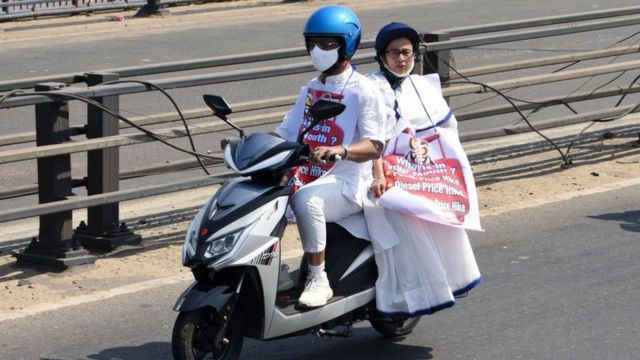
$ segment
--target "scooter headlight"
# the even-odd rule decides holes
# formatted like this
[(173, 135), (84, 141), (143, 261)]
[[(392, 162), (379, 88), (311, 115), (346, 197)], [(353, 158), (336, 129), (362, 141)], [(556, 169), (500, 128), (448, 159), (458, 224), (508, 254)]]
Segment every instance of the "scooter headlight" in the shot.
[(240, 229), (236, 231), (225, 235), (217, 237), (214, 239), (210, 239), (206, 240), (207, 248), (204, 255), (207, 259), (219, 257), (231, 251), (241, 237), (244, 229)]

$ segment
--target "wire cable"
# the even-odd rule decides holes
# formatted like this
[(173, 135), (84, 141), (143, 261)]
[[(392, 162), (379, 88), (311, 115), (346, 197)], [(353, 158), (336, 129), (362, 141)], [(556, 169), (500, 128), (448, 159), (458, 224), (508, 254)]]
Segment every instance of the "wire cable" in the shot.
[(62, 92), (56, 89), (56, 93), (53, 93), (45, 91), (37, 91), (26, 93), (15, 93), (9, 96), (3, 96), (0, 100), (1, 103), (10, 97), (17, 97), (38, 95), (47, 96), (51, 98), (71, 99), (81, 101), (94, 106), (119, 119), (142, 132), (146, 135), (174, 149), (196, 157), (200, 157), (212, 160), (220, 160), (220, 158), (188, 150), (173, 144), (164, 139), (159, 135), (150, 130), (148, 130), (125, 117), (117, 113), (100, 103), (92, 99), (83, 96)]
[(614, 107), (618, 107), (622, 102), (633, 86), (640, 78), (640, 75), (635, 78), (625, 92), (624, 92), (619, 100)]
[[(183, 124), (188, 137), (191, 148), (194, 153), (198, 153), (191, 133), (188, 124), (179, 107), (172, 97), (162, 88), (156, 84), (147, 81), (137, 80), (115, 80), (99, 84), (102, 85), (108, 85), (126, 83), (137, 83), (142, 84), (146, 86), (151, 87), (159, 91), (166, 96), (173, 105), (177, 112)], [(211, 175), (210, 174), (202, 160), (198, 155), (194, 155), (196, 158), (200, 166), (207, 175)]]
[[(489, 89), (506, 100), (520, 116), (530, 129), (547, 141), (558, 151), (563, 161), (562, 167), (565, 168), (572, 166), (572, 160), (570, 156), (570, 150), (576, 140), (581, 137), (584, 132), (589, 128), (599, 122), (610, 122), (621, 118), (640, 109), (640, 102), (633, 107), (631, 107), (623, 113), (609, 118), (591, 120), (591, 124), (590, 124), (579, 132), (570, 142), (565, 153), (562, 151), (557, 144), (534, 127), (525, 115), (524, 115), (513, 101), (513, 99), (497, 89), (487, 84), (471, 80), (464, 76), (465, 81), (453, 82), (449, 82), (449, 84), (475, 84), (481, 86), (485, 92)], [(623, 93), (621, 100), (619, 100), (615, 107), (618, 107), (622, 100), (629, 92), (632, 87), (640, 78), (638, 75)], [(447, 64), (451, 69), (462, 76), (458, 71)]]
[[(543, 103), (524, 100), (509, 96), (484, 83), (472, 81), (466, 76), (458, 71), (457, 69), (435, 52), (436, 57), (468, 83), (480, 85), (484, 89), (488, 88), (494, 91), (496, 95), (488, 99), (484, 99), (474, 103), (478, 103), (500, 96), (504, 98), (512, 106), (531, 129), (551, 144), (561, 155), (563, 162), (562, 166), (567, 167), (571, 165), (570, 150), (575, 141), (589, 128), (598, 122), (604, 122), (613, 121), (623, 117), (633, 112), (639, 108), (640, 104), (626, 111), (622, 114), (608, 119), (592, 120), (592, 123), (578, 133), (570, 142), (565, 153), (550, 139), (544, 135), (534, 127), (513, 101), (539, 105), (528, 114), (529, 116), (548, 106), (562, 104), (575, 114), (578, 114), (566, 101), (573, 93), (584, 86), (587, 82), (596, 77), (592, 76), (579, 87), (578, 89), (574, 90), (563, 99), (544, 102)], [(593, 93), (623, 76), (627, 71), (623, 71), (612, 79), (597, 87), (588, 94), (583, 97), (584, 100), (588, 99)], [(638, 75), (624, 92), (619, 100), (614, 107), (618, 107), (631, 88), (640, 77)], [(609, 46), (609, 48), (638, 35), (639, 31)], [(427, 63), (434, 73), (438, 72), (428, 60)], [(620, 57), (620, 54), (612, 59), (609, 63)], [(634, 42), (630, 47), (640, 42), (640, 39)], [(572, 62), (572, 65), (581, 61)], [(455, 84), (455, 82), (449, 82), (449, 84)], [(463, 107), (470, 106), (468, 104)]]
[[(608, 49), (632, 38), (640, 34), (640, 30), (621, 39), (604, 48)], [(596, 76), (592, 76), (564, 97), (566, 99), (589, 83)], [(458, 110), (490, 100), (496, 97), (498, 95), (460, 106), (455, 110)], [(566, 65), (565, 65), (551, 72), (553, 73), (557, 73), (585, 60), (578, 60)], [(463, 78), (468, 79), (466, 76), (455, 70), (453, 66), (441, 58), (437, 52), (436, 56), (451, 69)], [(601, 88), (616, 80), (624, 74), (624, 72), (617, 76), (612, 80), (594, 89), (586, 98)], [(529, 103), (535, 103), (533, 102), (527, 101), (513, 97), (510, 97), (515, 101)], [(640, 40), (640, 38), (629, 45), (628, 48), (635, 46)], [(610, 60), (609, 63), (611, 63), (623, 55), (617, 55)], [(505, 92), (504, 93), (512, 91), (516, 89), (512, 89)], [(433, 68), (433, 66), (428, 62), (427, 63)], [(536, 49), (528, 49), (532, 51)]]
[(563, 166), (566, 167), (570, 166), (572, 163), (571, 159), (565, 155), (559, 147), (549, 138), (543, 134), (533, 126), (525, 115), (524, 115), (513, 101), (499, 90), (487, 84), (466, 79), (466, 81), (454, 82), (449, 82), (449, 84), (464, 84), (468, 83), (478, 85), (485, 89), (489, 89), (497, 94), (506, 100), (514, 109), (521, 117), (528, 126), (533, 131), (551, 144), (559, 153), (563, 161)]

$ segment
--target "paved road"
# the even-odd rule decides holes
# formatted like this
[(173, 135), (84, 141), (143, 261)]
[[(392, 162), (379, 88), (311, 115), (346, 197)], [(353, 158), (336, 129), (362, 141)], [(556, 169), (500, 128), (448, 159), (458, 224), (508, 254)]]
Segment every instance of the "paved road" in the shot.
[[(338, 358), (361, 359), (597, 359), (633, 360), (640, 351), (637, 328), (640, 318), (637, 307), (640, 296), (640, 266), (637, 260), (640, 255), (640, 210), (636, 201), (640, 196), (640, 184), (617, 190), (578, 197), (570, 200), (483, 218), (486, 233), (472, 233), (474, 248), (485, 282), (453, 308), (423, 319), (412, 335), (393, 341), (381, 339), (367, 324), (358, 324), (351, 339), (322, 339), (306, 336), (266, 343), (250, 340), (246, 342), (242, 359), (325, 359), (329, 353)], [(0, 350), (5, 359), (170, 359), (170, 334), (175, 314), (169, 309), (187, 282), (84, 304), (20, 319), (0, 322)]]

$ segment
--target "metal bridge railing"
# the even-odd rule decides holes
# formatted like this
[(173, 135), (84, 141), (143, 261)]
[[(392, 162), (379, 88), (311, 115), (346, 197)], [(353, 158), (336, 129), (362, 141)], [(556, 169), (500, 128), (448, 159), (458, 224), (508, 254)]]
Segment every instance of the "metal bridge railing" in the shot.
[(0, 21), (14, 20), (31, 18), (57, 16), (76, 14), (99, 11), (106, 11), (127, 10), (140, 8), (146, 5), (146, 1), (142, 0), (135, 1), (123, 0), (41, 0), (11, 1), (3, 0), (0, 6)]
[[(119, 224), (118, 202), (220, 183), (224, 178), (223, 174), (128, 190), (118, 190), (119, 179), (183, 168), (195, 167), (194, 160), (178, 161), (172, 164), (150, 165), (128, 172), (121, 171), (117, 160), (119, 147), (139, 144), (156, 140), (143, 133), (120, 134), (119, 130), (127, 126), (108, 114), (88, 108), (87, 127), (69, 127), (69, 100), (61, 95), (70, 94), (94, 99), (116, 112), (120, 97), (154, 90), (148, 86), (136, 83), (108, 84), (103, 83), (127, 77), (175, 72), (243, 63), (253, 65), (247, 69), (209, 73), (200, 75), (166, 77), (153, 80), (160, 88), (171, 89), (240, 81), (310, 72), (314, 70), (308, 61), (276, 66), (253, 66), (261, 62), (282, 58), (293, 59), (307, 55), (304, 49), (284, 50), (117, 69), (92, 73), (70, 74), (0, 82), (0, 91), (34, 87), (54, 96), (33, 95), (9, 98), (0, 104), (0, 109), (33, 105), (36, 111), (36, 132), (0, 136), (0, 146), (36, 141), (36, 146), (0, 148), (0, 165), (36, 159), (38, 163), (38, 193), (40, 205), (0, 211), (0, 223), (35, 216), (40, 218), (39, 237), (23, 251), (16, 254), (21, 260), (65, 266), (92, 261), (92, 256), (83, 249), (110, 249), (140, 241), (139, 237)], [(457, 29), (422, 34), (423, 48), (417, 70), (424, 73), (438, 72), (443, 80), (507, 73), (516, 70), (604, 58), (614, 58), (639, 52), (638, 45), (512, 62), (450, 71), (450, 53), (452, 49), (566, 34), (640, 24), (640, 6), (627, 8)], [(570, 70), (494, 80), (481, 84), (451, 84), (443, 89), (444, 96), (450, 97), (484, 93), (497, 90), (536, 86), (598, 75), (640, 70), (640, 60), (630, 60)], [(491, 106), (457, 113), (458, 120), (464, 121), (535, 108), (541, 103), (567, 106), (571, 103), (640, 92), (640, 85), (614, 86), (596, 91), (550, 96), (520, 104)], [(234, 119), (241, 126), (272, 124), (281, 121), (284, 112), (278, 108), (293, 104), (294, 96), (236, 104), (236, 112), (275, 109), (265, 114), (244, 116)], [(536, 124), (541, 128), (616, 116), (639, 110), (630, 104), (581, 114), (549, 119)], [(70, 172), (70, 154), (88, 153), (88, 177), (83, 181), (73, 181)], [(140, 124), (160, 124), (178, 119), (176, 114), (157, 114), (133, 119)], [(87, 225), (74, 231), (71, 227), (71, 210), (88, 208)], [(504, 129), (489, 129), (462, 135), (462, 141), (506, 134)], [(0, 191), (0, 199), (36, 192), (35, 186), (22, 186)], [(155, 131), (166, 139), (188, 136), (183, 127), (170, 127)], [(192, 134), (216, 132), (226, 127), (222, 122), (213, 122), (192, 128)], [(74, 186), (87, 186), (87, 197), (67, 198)], [(373, 52), (361, 52), (353, 61), (357, 63), (374, 63)], [(186, 112), (189, 120), (210, 114), (207, 109), (193, 109)], [(477, 36), (473, 35), (529, 28), (533, 26), (552, 26), (548, 28)], [(370, 49), (374, 42), (366, 40), (361, 48)], [(87, 139), (69, 139), (86, 134)], [(509, 129), (510, 134), (525, 129)], [(208, 165), (220, 163), (212, 159)], [(572, 23), (590, 21), (584, 25)]]
[(182, 5), (207, 2), (206, 0), (99, 0), (16, 0), (12, 1), (8, 0), (0, 0), (0, 21), (7, 21), (32, 18), (63, 16), (104, 11), (119, 11), (137, 9), (142, 9), (140, 15), (151, 14), (158, 11), (167, 6), (172, 5)]

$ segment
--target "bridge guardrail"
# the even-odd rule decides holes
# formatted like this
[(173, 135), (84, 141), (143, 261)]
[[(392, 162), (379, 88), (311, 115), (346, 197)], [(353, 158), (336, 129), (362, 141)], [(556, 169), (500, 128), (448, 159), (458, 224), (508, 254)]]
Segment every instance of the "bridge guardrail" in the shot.
[(2, 0), (0, 3), (0, 22), (32, 18), (63, 16), (105, 11), (119, 11), (137, 9), (141, 10), (137, 13), (141, 16), (152, 14), (158, 12), (163, 8), (170, 5), (185, 5), (197, 3), (206, 3), (206, 0), (106, 0), (16, 0), (12, 1), (8, 0)]

